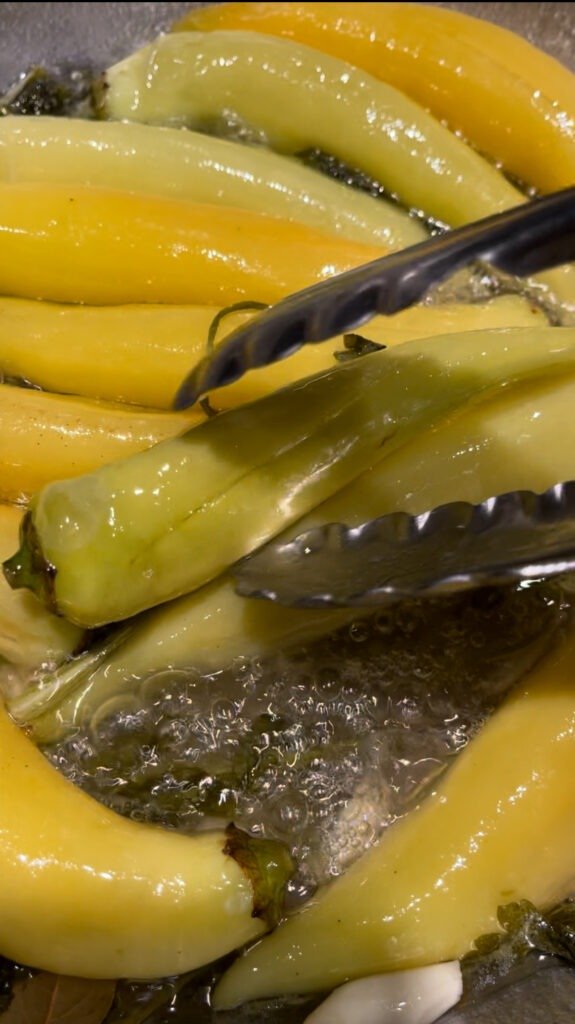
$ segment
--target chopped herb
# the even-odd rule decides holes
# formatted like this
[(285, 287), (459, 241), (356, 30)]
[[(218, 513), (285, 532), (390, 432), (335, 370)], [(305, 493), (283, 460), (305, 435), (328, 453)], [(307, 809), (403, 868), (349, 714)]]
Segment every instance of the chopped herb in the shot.
[(464, 957), (461, 962), (466, 998), (473, 998), (485, 991), (523, 975), (528, 961), (536, 968), (545, 958), (557, 957), (575, 964), (575, 899), (567, 899), (551, 912), (543, 913), (527, 900), (512, 903), (499, 907), (497, 917), (502, 931), (481, 936), (475, 942), (475, 949)]
[(310, 148), (297, 154), (298, 159), (307, 166), (329, 177), (350, 187), (366, 193), (375, 198), (384, 199), (392, 202), (406, 211), (416, 220), (421, 221), (432, 234), (442, 233), (446, 229), (446, 225), (441, 221), (427, 215), (421, 210), (411, 209), (403, 202), (397, 193), (388, 191), (383, 185), (358, 168), (351, 167), (332, 155), (326, 153), (320, 149)]
[(57, 75), (41, 67), (34, 67), (22, 78), (16, 82), (0, 100), (0, 115), (69, 116), (76, 112), (79, 105), (89, 96), (91, 85), (91, 76), (89, 72), (81, 70), (75, 70), (66, 75)]

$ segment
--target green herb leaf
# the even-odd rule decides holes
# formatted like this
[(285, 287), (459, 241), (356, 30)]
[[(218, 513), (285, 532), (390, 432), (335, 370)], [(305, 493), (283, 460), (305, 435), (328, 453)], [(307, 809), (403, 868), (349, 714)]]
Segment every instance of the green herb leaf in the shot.
[(372, 341), (357, 333), (349, 333), (343, 335), (344, 346), (344, 350), (334, 352), (335, 359), (339, 362), (344, 362), (373, 353), (374, 352), (384, 350), (386, 346)]
[(475, 996), (486, 989), (494, 987), (521, 970), (527, 958), (534, 954), (546, 957), (557, 957), (575, 964), (575, 900), (569, 898), (552, 911), (544, 914), (527, 900), (511, 903), (498, 908), (498, 923), (503, 931), (481, 936), (475, 942), (475, 949), (464, 957), (461, 962), (466, 996)]
[(115, 993), (116, 983), (112, 981), (104, 981), (73, 978), (41, 972), (23, 982), (15, 985), (11, 1003), (0, 1019), (3, 1024), (102, 1024), (111, 1008)]

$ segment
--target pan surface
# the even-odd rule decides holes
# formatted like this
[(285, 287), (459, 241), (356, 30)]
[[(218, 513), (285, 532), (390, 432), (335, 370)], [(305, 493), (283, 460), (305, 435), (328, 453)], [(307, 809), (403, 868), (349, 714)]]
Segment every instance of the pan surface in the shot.
[[(0, 2), (0, 88), (5, 88), (31, 65), (41, 63), (50, 67), (69, 66), (87, 66), (102, 67), (124, 56), (165, 28), (189, 8), (204, 5), (184, 2), (158, 2), (38, 3)], [(491, 997), (480, 1004), (453, 1011), (444, 1018), (445, 1024), (572, 1024), (575, 1017), (575, 969), (552, 967)], [(523, 35), (575, 69), (575, 3), (484, 2), (480, 3), (445, 3), (440, 5), (494, 21)], [(285, 1008), (277, 1015), (262, 1014), (255, 1007), (214, 1016), (206, 1008), (191, 1007), (182, 1019), (194, 1024), (299, 1024), (303, 1016), (294, 1008)], [(156, 1017), (158, 1024), (168, 1018)]]

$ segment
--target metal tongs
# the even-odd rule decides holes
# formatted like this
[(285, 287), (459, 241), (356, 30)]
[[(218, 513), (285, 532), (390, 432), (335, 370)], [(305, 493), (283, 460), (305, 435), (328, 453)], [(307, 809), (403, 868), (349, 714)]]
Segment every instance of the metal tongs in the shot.
[[(575, 568), (575, 482), (560, 483), (542, 495), (522, 491), (499, 496), (474, 506), (464, 502), (450, 503), (415, 517), (395, 512), (351, 529), (343, 524), (326, 524), (286, 542), (272, 542), (234, 567), (238, 593), (296, 606), (369, 606), (419, 596), (562, 573)], [(504, 272), (521, 278), (575, 260), (575, 188), (569, 188), (434, 238), (341, 275), (288, 297), (228, 336), (222, 344), (199, 363), (182, 384), (173, 403), (180, 409), (190, 406), (208, 391), (233, 382), (250, 370), (277, 362), (309, 343), (316, 343), (357, 328), (377, 314), (391, 315), (419, 302), (431, 288), (478, 259)]]

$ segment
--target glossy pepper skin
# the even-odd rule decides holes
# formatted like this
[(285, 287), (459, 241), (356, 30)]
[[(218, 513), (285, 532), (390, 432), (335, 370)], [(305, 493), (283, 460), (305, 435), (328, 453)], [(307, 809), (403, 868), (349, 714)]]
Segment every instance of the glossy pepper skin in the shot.
[(0, 502), (24, 502), (49, 482), (79, 476), (149, 447), (205, 421), (205, 416), (200, 410), (188, 415), (137, 410), (79, 398), (0, 384)]
[[(30, 300), (0, 297), (0, 367), (9, 376), (26, 378), (46, 390), (162, 409), (171, 409), (175, 393), (192, 366), (205, 355), (210, 326), (222, 309), (211, 306), (132, 305), (99, 307), (38, 302)], [(377, 317), (361, 329), (362, 336), (388, 346), (431, 335), (510, 326), (530, 327), (545, 322), (545, 315), (517, 296), (502, 296), (484, 303), (454, 304), (415, 307), (390, 317)], [(228, 408), (260, 397), (276, 389), (336, 365), (334, 353), (344, 351), (344, 339), (340, 337), (321, 345), (307, 346), (289, 358), (251, 373), (212, 396), (217, 408)], [(227, 334), (256, 314), (250, 311), (227, 314), (220, 322), (215, 343), (220, 343)]]
[(246, 30), (292, 39), (350, 62), (407, 94), (471, 142), (481, 152), (491, 156), (519, 178), (545, 192), (571, 185), (575, 180), (575, 77), (566, 67), (519, 36), (486, 20), (434, 6), (408, 3), (319, 3), (315, 2), (237, 3), (212, 5), (191, 11), (176, 27), (179, 31)]
[(408, 433), (433, 410), (456, 402), (460, 389), (473, 384), (455, 383), (453, 398), (442, 391), (430, 398), (425, 394), (427, 378), (415, 368), (413, 394), (395, 396), (392, 379), (394, 366), (369, 357), (348, 364), (210, 420), (186, 434), (76, 480), (52, 483), (34, 499), (23, 527), (23, 560), (9, 581), (32, 586), (53, 610), (82, 625), (117, 621), (195, 589), (349, 482), (383, 454), (384, 444), (397, 444), (397, 434)]
[(226, 305), (244, 299), (273, 302), (290, 293), (386, 253), (382, 248), (349, 242), (287, 221), (235, 209), (193, 203), (183, 200), (89, 187), (52, 184), (0, 184), (0, 290), (3, 294), (62, 302), (79, 302), (99, 305), (143, 302)]
[[(404, 204), (454, 228), (516, 205), (526, 198), (497, 169), (406, 95), (352, 64), (289, 40), (245, 31), (185, 32), (163, 37), (106, 71), (101, 112), (107, 117), (175, 126), (209, 123), (231, 111), (244, 122), (261, 130), (272, 148), (290, 155), (314, 146), (371, 175)], [(558, 299), (575, 303), (575, 271), (568, 266), (541, 276), (540, 280), (550, 287)]]
[[(121, 818), (77, 789), (47, 762), (0, 706), (0, 869), (3, 882), (0, 922), (0, 954), (32, 967), (88, 978), (155, 978), (181, 973), (210, 962), (266, 930), (260, 915), (270, 908), (274, 881), (279, 887), (291, 869), (280, 844), (263, 844), (217, 832), (188, 837)], [(250, 872), (243, 869), (241, 843), (247, 843), (259, 868)]]
[(120, 620), (193, 590), (290, 525), (422, 431), (500, 387), (575, 369), (575, 330), (544, 327), (530, 332), (520, 329), (445, 336), (413, 342), (370, 355), (219, 416), (188, 433), (76, 480), (52, 483), (35, 498), (23, 525), (21, 549), (3, 566), (11, 586), (31, 588), (54, 610), (80, 625), (90, 627)]
[(496, 495), (515, 490), (528, 490), (541, 493), (558, 482), (575, 479), (575, 426), (568, 412), (575, 400), (575, 374), (571, 371), (508, 387), (460, 410), (458, 415), (445, 419), (420, 434), (308, 515), (290, 533), (328, 522), (343, 522), (354, 525), (387, 513), (402, 511), (419, 514), (446, 503), (459, 500), (476, 504)]
[(349, 188), (293, 160), (279, 156), (262, 147), (242, 145), (195, 132), (122, 123), (65, 118), (8, 116), (0, 120), (0, 182), (34, 181), (49, 184), (84, 185), (131, 191), (236, 208), (286, 219), (351, 241), (397, 249), (423, 240), (428, 235), (422, 224), (395, 205)]
[(106, 71), (102, 111), (109, 117), (156, 124), (193, 126), (228, 109), (264, 133), (273, 149), (292, 154), (315, 146), (372, 175), (407, 205), (455, 226), (516, 204), (521, 195), (491, 166), (420, 107), (397, 90), (348, 63), (295, 42), (251, 32), (220, 31), (211, 33), (191, 32), (162, 37)]
[(380, 842), (301, 912), (282, 924), (272, 936), (255, 946), (233, 964), (216, 989), (213, 1003), (219, 1010), (255, 998), (328, 989), (352, 978), (460, 958), (471, 949), (475, 938), (498, 929), (496, 912), (500, 905), (524, 898), (543, 908), (553, 906), (572, 891), (575, 832), (575, 791), (571, 783), (575, 766), (575, 633), (572, 624), (567, 638), (532, 671), (460, 755), (448, 775), (420, 807), (386, 831)]

